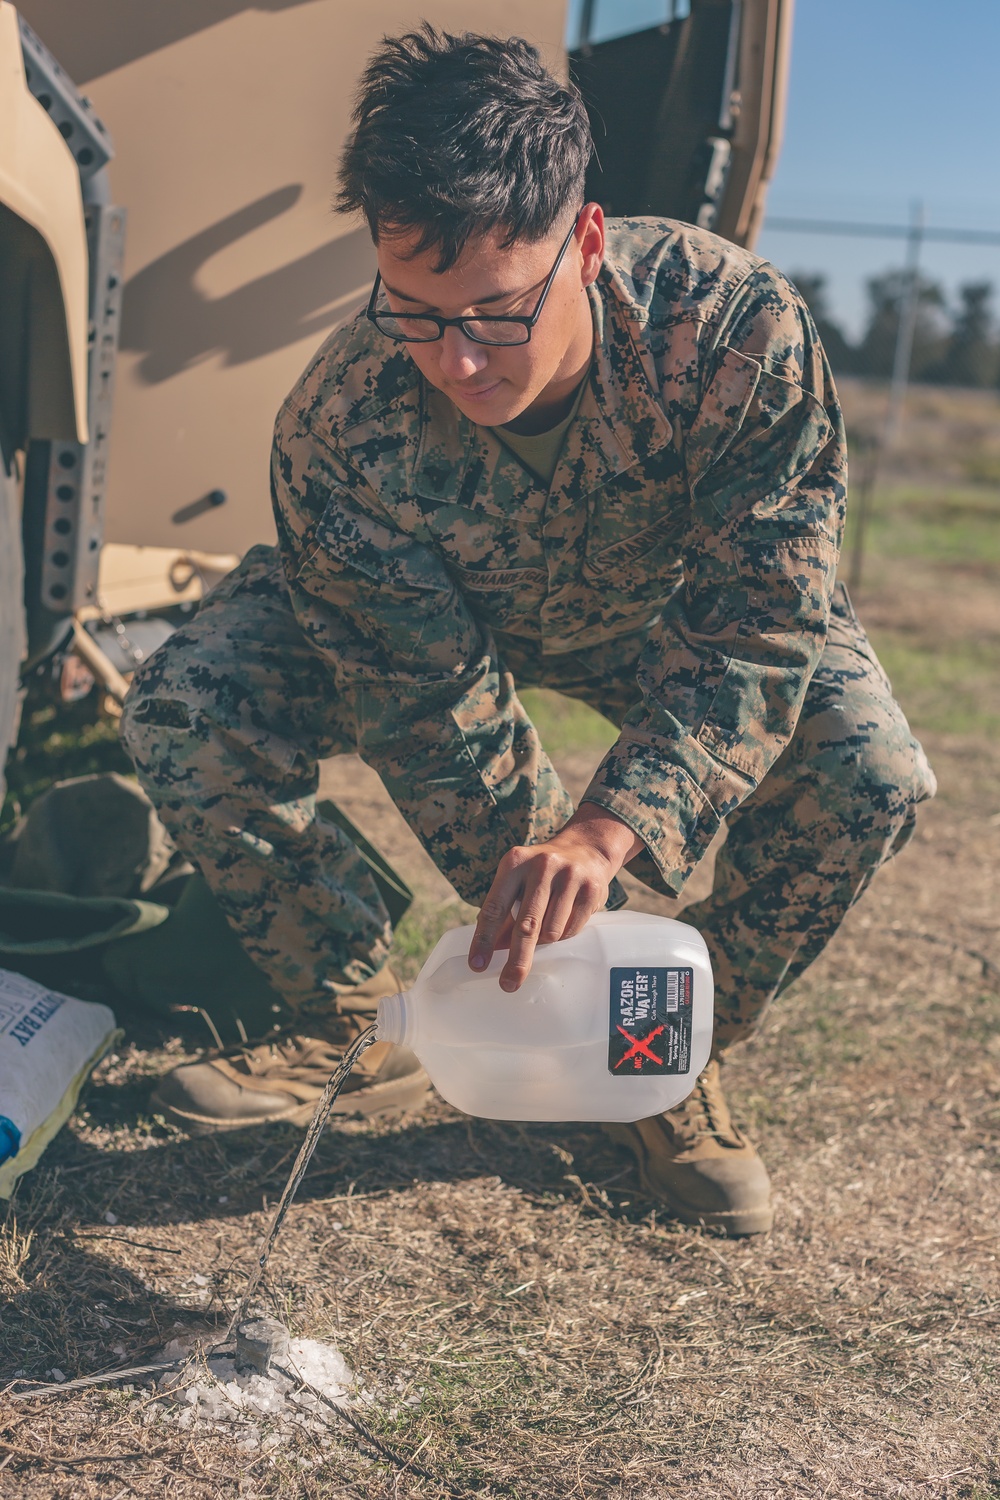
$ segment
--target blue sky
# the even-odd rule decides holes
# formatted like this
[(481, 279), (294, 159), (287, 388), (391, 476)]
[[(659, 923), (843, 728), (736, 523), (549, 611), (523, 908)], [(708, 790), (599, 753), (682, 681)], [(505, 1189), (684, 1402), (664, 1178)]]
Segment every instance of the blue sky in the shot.
[[(928, 225), (1000, 230), (1000, 2), (992, 0), (797, 0), (785, 142), (767, 203), (770, 214), (906, 222), (913, 199), (924, 201)], [(854, 329), (863, 315), (865, 278), (902, 261), (902, 244), (765, 231), (756, 248), (786, 271), (815, 270), (827, 273), (833, 306)], [(951, 295), (963, 280), (992, 280), (1000, 292), (1000, 247), (927, 244), (922, 259), (926, 273), (943, 282)]]
[[(790, 87), (784, 146), (767, 204), (770, 215), (907, 222), (913, 199), (923, 200), (928, 225), (1000, 230), (1000, 0), (796, 0)], [(836, 238), (765, 230), (755, 248), (785, 270), (826, 273), (833, 310), (854, 333), (864, 317), (864, 279), (902, 262), (901, 242)], [(1000, 248), (927, 244), (922, 267), (952, 295), (962, 281), (992, 280), (1000, 293)], [(658, 23), (667, 14), (667, 0), (597, 0), (597, 35)]]

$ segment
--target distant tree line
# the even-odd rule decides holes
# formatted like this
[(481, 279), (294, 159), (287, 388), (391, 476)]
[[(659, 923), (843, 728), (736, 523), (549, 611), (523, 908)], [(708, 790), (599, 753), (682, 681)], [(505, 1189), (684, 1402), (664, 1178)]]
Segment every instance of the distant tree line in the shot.
[[(914, 381), (972, 387), (994, 387), (1000, 383), (1000, 337), (992, 306), (994, 291), (991, 282), (970, 282), (959, 289), (957, 305), (950, 306), (940, 285), (921, 277), (909, 378)], [(888, 378), (892, 372), (901, 309), (907, 285), (907, 272), (894, 269), (867, 281), (868, 318), (860, 341), (852, 344), (829, 311), (825, 276), (812, 273), (793, 275), (792, 280), (808, 304), (835, 372)]]

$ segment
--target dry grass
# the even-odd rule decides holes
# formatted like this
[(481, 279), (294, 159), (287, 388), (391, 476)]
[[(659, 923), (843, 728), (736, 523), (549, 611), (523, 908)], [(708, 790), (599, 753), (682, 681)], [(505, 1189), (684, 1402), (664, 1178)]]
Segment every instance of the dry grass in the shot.
[[(889, 468), (890, 479), (907, 478), (944, 485), (980, 485), (995, 492), (1000, 484), (1000, 391), (919, 385), (911, 387), (907, 399), (906, 422)], [(850, 438), (861, 442), (881, 431), (886, 411), (888, 390), (886, 384), (853, 377), (840, 377), (837, 382)]]
[[(964, 745), (933, 746), (948, 797), (933, 808), (919, 844), (882, 878), (834, 946), (731, 1066), (731, 1091), (764, 1150), (778, 1189), (779, 1226), (769, 1239), (738, 1244), (668, 1225), (635, 1190), (628, 1165), (593, 1127), (515, 1127), (468, 1120), (437, 1104), (422, 1121), (378, 1128), (349, 1124), (325, 1138), (276, 1252), (270, 1297), (296, 1331), (335, 1338), (379, 1402), (376, 1429), (459, 1491), (479, 1495), (989, 1496), (1000, 1493), (996, 1397), (998, 1312), (997, 1128), (1000, 1121), (996, 980), (974, 953), (1000, 958), (990, 926), (997, 839), (983, 818)], [(174, 1330), (223, 1316), (286, 1173), (297, 1138), (289, 1131), (195, 1143), (140, 1122), (141, 1093), (126, 1085), (148, 1066), (148, 1053), (132, 1051), (106, 1069), (82, 1117), (20, 1193), (8, 1231), (3, 1370), (84, 1372), (147, 1356)], [(249, 1462), (228, 1440), (144, 1423), (147, 1394), (84, 1393), (6, 1406), (10, 1494), (85, 1497), (164, 1491), (169, 1495), (435, 1496), (445, 1489), (393, 1473), (339, 1437), (318, 1452), (305, 1437)], [(67, 1470), (54, 1460), (81, 1452), (111, 1455)]]
[[(0, 1493), (30, 1500), (147, 1497), (366, 1497), (621, 1497), (628, 1500), (800, 1497), (996, 1500), (1000, 1497), (1000, 1213), (1000, 1045), (997, 890), (1000, 873), (1000, 750), (979, 721), (956, 733), (946, 715), (961, 681), (921, 681), (919, 666), (955, 640), (1000, 639), (994, 576), (958, 572), (931, 556), (916, 561), (881, 553), (861, 609), (924, 693), (920, 726), (942, 785), (911, 847), (883, 873), (820, 962), (772, 1011), (758, 1039), (733, 1054), (727, 1087), (775, 1179), (779, 1223), (770, 1237), (737, 1243), (669, 1224), (636, 1188), (629, 1164), (594, 1126), (505, 1126), (465, 1118), (438, 1102), (420, 1120), (377, 1126), (348, 1122), (324, 1137), (274, 1255), (267, 1296), (296, 1333), (335, 1338), (376, 1400), (367, 1416), (378, 1434), (439, 1478), (436, 1483), (393, 1468), (340, 1428), (322, 1442), (294, 1430), (276, 1451), (240, 1452), (231, 1434), (183, 1432), (154, 1416), (148, 1388), (99, 1390), (20, 1402), (0, 1394)], [(213, 1325), (231, 1305), (300, 1137), (288, 1129), (193, 1142), (148, 1118), (149, 1077), (181, 1054), (135, 1023), (126, 1049), (101, 1069), (87, 1106), (18, 1191), (0, 1245), (0, 1387), (20, 1368), (39, 1379), (54, 1366), (71, 1376), (143, 1359), (178, 1329)], [(421, 886), (419, 910), (404, 934), (401, 968), (411, 973), (435, 931), (463, 916), (362, 771), (341, 762), (328, 780), (352, 791), (352, 811)], [(579, 790), (594, 753), (574, 753), (571, 739), (560, 747), (566, 779)], [(998, 705), (997, 653), (983, 693)]]

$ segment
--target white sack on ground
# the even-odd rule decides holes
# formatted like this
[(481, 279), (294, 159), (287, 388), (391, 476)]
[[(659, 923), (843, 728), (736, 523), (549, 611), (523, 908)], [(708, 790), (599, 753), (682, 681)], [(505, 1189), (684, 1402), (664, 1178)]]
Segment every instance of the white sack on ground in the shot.
[(108, 1007), (62, 995), (21, 975), (0, 969), (0, 1198), (8, 1198), (18, 1177), (35, 1165), (44, 1149), (72, 1113), (85, 1079), (117, 1035), (114, 1015)]

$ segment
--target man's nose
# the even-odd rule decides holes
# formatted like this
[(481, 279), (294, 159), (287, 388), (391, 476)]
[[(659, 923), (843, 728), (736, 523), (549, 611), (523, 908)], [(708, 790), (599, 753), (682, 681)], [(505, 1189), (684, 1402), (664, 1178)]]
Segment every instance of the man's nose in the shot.
[(488, 349), (470, 339), (458, 327), (446, 327), (441, 343), (439, 367), (442, 375), (451, 382), (461, 382), (470, 380), (487, 367), (488, 359)]

